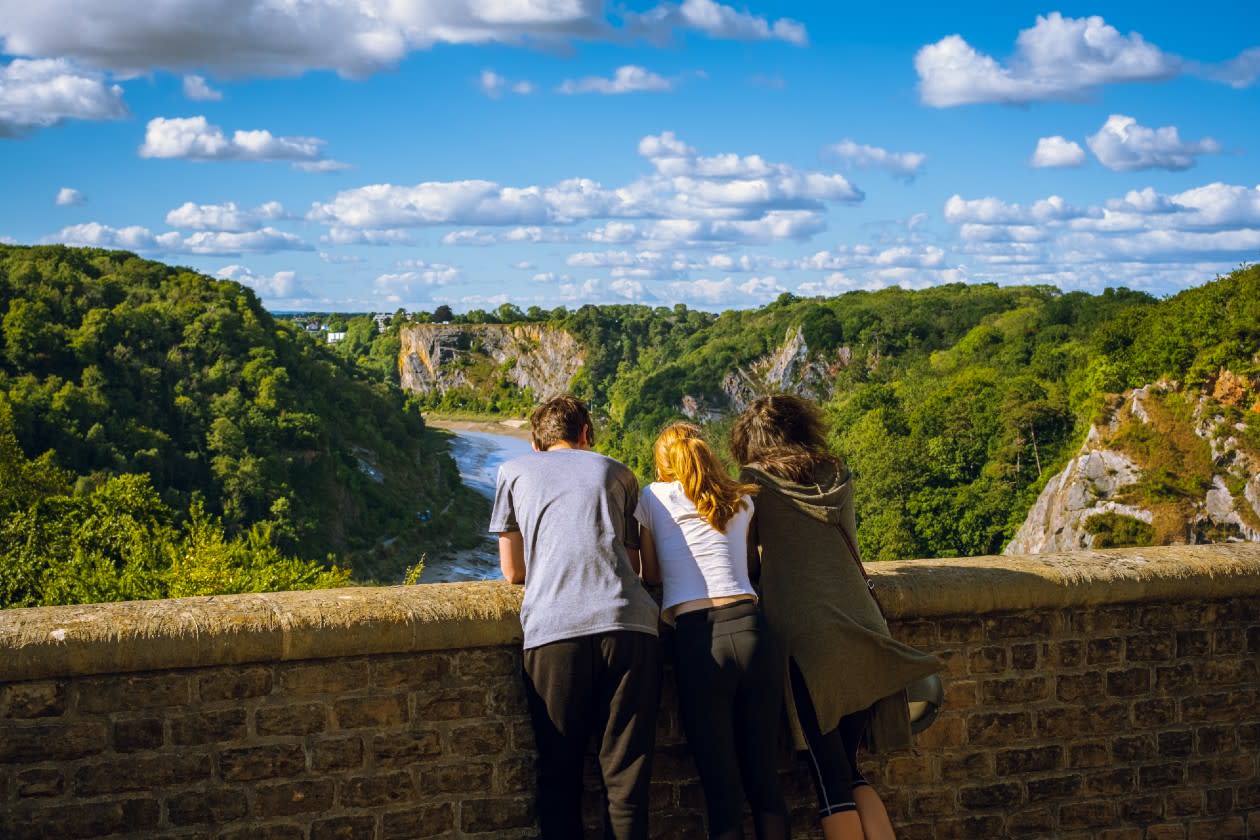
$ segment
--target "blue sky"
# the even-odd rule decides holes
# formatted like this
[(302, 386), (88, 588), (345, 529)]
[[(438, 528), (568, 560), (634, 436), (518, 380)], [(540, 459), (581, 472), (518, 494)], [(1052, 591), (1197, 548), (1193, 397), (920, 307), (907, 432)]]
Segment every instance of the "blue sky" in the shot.
[(806, 296), (899, 285), (915, 289), (950, 282), (1044, 283), (1092, 291), (1118, 285), (1168, 295), (1260, 258), (1260, 4), (1252, 2), (1042, 4), (872, 4), (858, 10), (831, 3), (676, 0), (607, 4), (589, 0), (170, 0), (143, 8), (110, 0), (0, 0), (0, 241), (117, 247), (246, 283), (274, 310), (384, 311), (575, 305), (635, 302), (716, 310), (760, 305), (787, 291)]

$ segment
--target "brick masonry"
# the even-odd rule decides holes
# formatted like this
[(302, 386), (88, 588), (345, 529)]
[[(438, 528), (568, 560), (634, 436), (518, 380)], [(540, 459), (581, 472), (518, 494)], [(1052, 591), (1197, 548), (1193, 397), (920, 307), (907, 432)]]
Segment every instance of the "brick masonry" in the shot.
[[(519, 641), (469, 647), (65, 676), (54, 675), (0, 682), (0, 837), (377, 838), (533, 837), (533, 751), (521, 688)], [(1260, 598), (1248, 595), (1032, 609), (972, 615), (904, 615), (892, 622), (895, 637), (941, 655), (946, 664), (946, 709), (910, 753), (864, 758), (864, 770), (883, 792), (901, 838), (1057, 837), (1131, 840), (1260, 838)], [(677, 722), (671, 677), (666, 678), (652, 795), (654, 837), (703, 837), (703, 798)], [(781, 768), (793, 811), (795, 837), (819, 837), (809, 778), (785, 748)], [(592, 762), (586, 805), (592, 836), (598, 836), (598, 783)]]

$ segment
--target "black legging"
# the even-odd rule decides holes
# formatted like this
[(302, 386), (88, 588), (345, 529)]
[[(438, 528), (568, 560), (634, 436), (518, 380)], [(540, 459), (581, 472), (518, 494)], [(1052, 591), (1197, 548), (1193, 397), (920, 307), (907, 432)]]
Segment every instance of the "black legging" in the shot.
[(773, 840), (789, 837), (789, 820), (777, 773), (777, 740), (782, 700), (782, 659), (765, 628), (760, 610), (749, 601), (690, 613), (678, 616), (673, 641), (681, 721), (699, 772), (706, 799), (709, 837), (730, 840), (743, 837), (741, 781), (751, 807), (757, 838)]
[(857, 809), (852, 792), (857, 787), (870, 784), (862, 776), (857, 763), (856, 754), (867, 725), (870, 710), (862, 710), (842, 717), (837, 727), (822, 734), (806, 683), (794, 659), (788, 659), (793, 699), (799, 721), (809, 749), (808, 761), (818, 798), (820, 816), (825, 816)]

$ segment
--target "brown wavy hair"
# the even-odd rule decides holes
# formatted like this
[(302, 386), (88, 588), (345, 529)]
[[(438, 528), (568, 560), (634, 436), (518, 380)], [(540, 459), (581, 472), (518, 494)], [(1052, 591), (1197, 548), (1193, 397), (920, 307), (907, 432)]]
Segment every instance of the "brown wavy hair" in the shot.
[(727, 524), (744, 506), (742, 495), (754, 495), (758, 488), (754, 485), (741, 483), (731, 478), (712, 450), (704, 440), (702, 430), (691, 423), (677, 422), (666, 427), (659, 435), (654, 446), (654, 456), (657, 479), (663, 481), (679, 481), (687, 498), (694, 504), (700, 516), (719, 532), (724, 532)]
[(817, 467), (826, 464), (839, 468), (841, 462), (827, 449), (826, 428), (819, 409), (814, 402), (793, 394), (779, 393), (756, 399), (735, 422), (730, 433), (730, 449), (741, 466), (754, 465), (773, 475), (800, 483), (812, 483)]
[(565, 394), (550, 399), (538, 406), (530, 415), (530, 429), (535, 448), (540, 451), (544, 451), (562, 440), (576, 445), (580, 439), (583, 426), (588, 427), (588, 437), (587, 442), (593, 446), (594, 442), (594, 429), (592, 419), (586, 404), (571, 394)]

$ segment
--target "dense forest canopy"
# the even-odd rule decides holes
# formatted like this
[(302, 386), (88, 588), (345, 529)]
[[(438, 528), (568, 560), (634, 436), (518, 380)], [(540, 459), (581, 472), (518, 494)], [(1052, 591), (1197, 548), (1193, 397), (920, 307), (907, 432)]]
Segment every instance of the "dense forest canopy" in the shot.
[[(1123, 288), (1092, 294), (1044, 286), (950, 285), (915, 291), (894, 288), (803, 300), (786, 293), (767, 307), (712, 315), (678, 307), (585, 306), (574, 312), (524, 314), (577, 336), (589, 355), (572, 388), (590, 401), (604, 421), (598, 447), (628, 462), (645, 481), (651, 478), (651, 443), (662, 425), (686, 414), (707, 421), (716, 443), (724, 439), (732, 406), (770, 389), (789, 388), (818, 397), (831, 424), (833, 445), (857, 475), (861, 546), (871, 560), (1000, 553), (1049, 479), (1079, 449), (1087, 429), (1108, 403), (1105, 396), (1167, 378), (1201, 391), (1224, 368), (1256, 387), (1260, 380), (1260, 269), (1251, 266), (1164, 300)], [(426, 408), (524, 412), (533, 396), (516, 403), (502, 397), (511, 386), (503, 372), (460, 388), (418, 396)], [(790, 343), (799, 334), (798, 357), (783, 358), (776, 374), (765, 362)], [(1254, 438), (1256, 422), (1242, 434)]]
[[(1179, 388), (1152, 402), (1152, 410), (1182, 431), (1162, 439), (1155, 430), (1123, 430), (1114, 444), (1154, 465), (1140, 492), (1183, 502), (1213, 479), (1210, 459), (1188, 422), (1194, 406), (1226, 370), (1235, 395), (1214, 408), (1237, 426), (1240, 445), (1260, 454), (1260, 268), (1251, 266), (1164, 300), (1126, 289), (1066, 293), (1048, 286), (951, 285), (916, 291), (894, 288), (803, 300), (787, 293), (765, 308), (716, 314), (686, 309), (624, 305), (482, 311), (272, 317), (246, 287), (115, 251), (0, 245), (0, 605), (328, 585), (356, 580), (397, 580), (423, 550), (475, 537), (484, 527), (485, 502), (461, 485), (443, 442), (425, 429), (420, 409), (525, 415), (537, 397), (510, 381), (509, 364), (469, 364), (461, 386), (405, 395), (399, 388), (401, 331), (416, 323), (531, 324), (572, 334), (585, 358), (569, 387), (592, 404), (600, 421), (597, 445), (651, 480), (651, 444), (662, 425), (685, 415), (705, 423), (721, 449), (734, 410), (761, 393), (788, 388), (819, 399), (835, 446), (857, 477), (861, 548), (869, 560), (996, 553), (1008, 542), (1048, 479), (1076, 453), (1088, 429), (1125, 389), (1173, 379)], [(1168, 531), (1114, 518), (1097, 523), (1100, 545), (1149, 541)]]
[[(256, 565), (287, 560), (324, 563), (331, 553), (360, 579), (397, 576), (418, 558), (420, 546), (441, 544), (466, 533), (483, 502), (463, 487), (440, 439), (427, 432), (417, 407), (396, 388), (332, 353), (289, 323), (271, 317), (248, 288), (118, 252), (74, 248), (0, 246), (0, 443), (9, 435), (5, 469), (29, 478), (0, 489), (0, 502), (10, 513), (0, 538), (6, 605), (68, 599), (43, 590), (39, 570), (24, 572), (26, 584), (13, 583), (18, 554), (40, 549), (43, 535), (58, 533), (72, 540), (80, 518), (97, 521), (84, 505), (107, 512), (122, 531), (174, 551), (182, 539), (218, 540), (248, 555), (276, 552)], [(99, 563), (127, 567), (128, 551), (90, 541), (69, 543), (42, 564), (51, 577), (67, 559), (99, 555)]]

